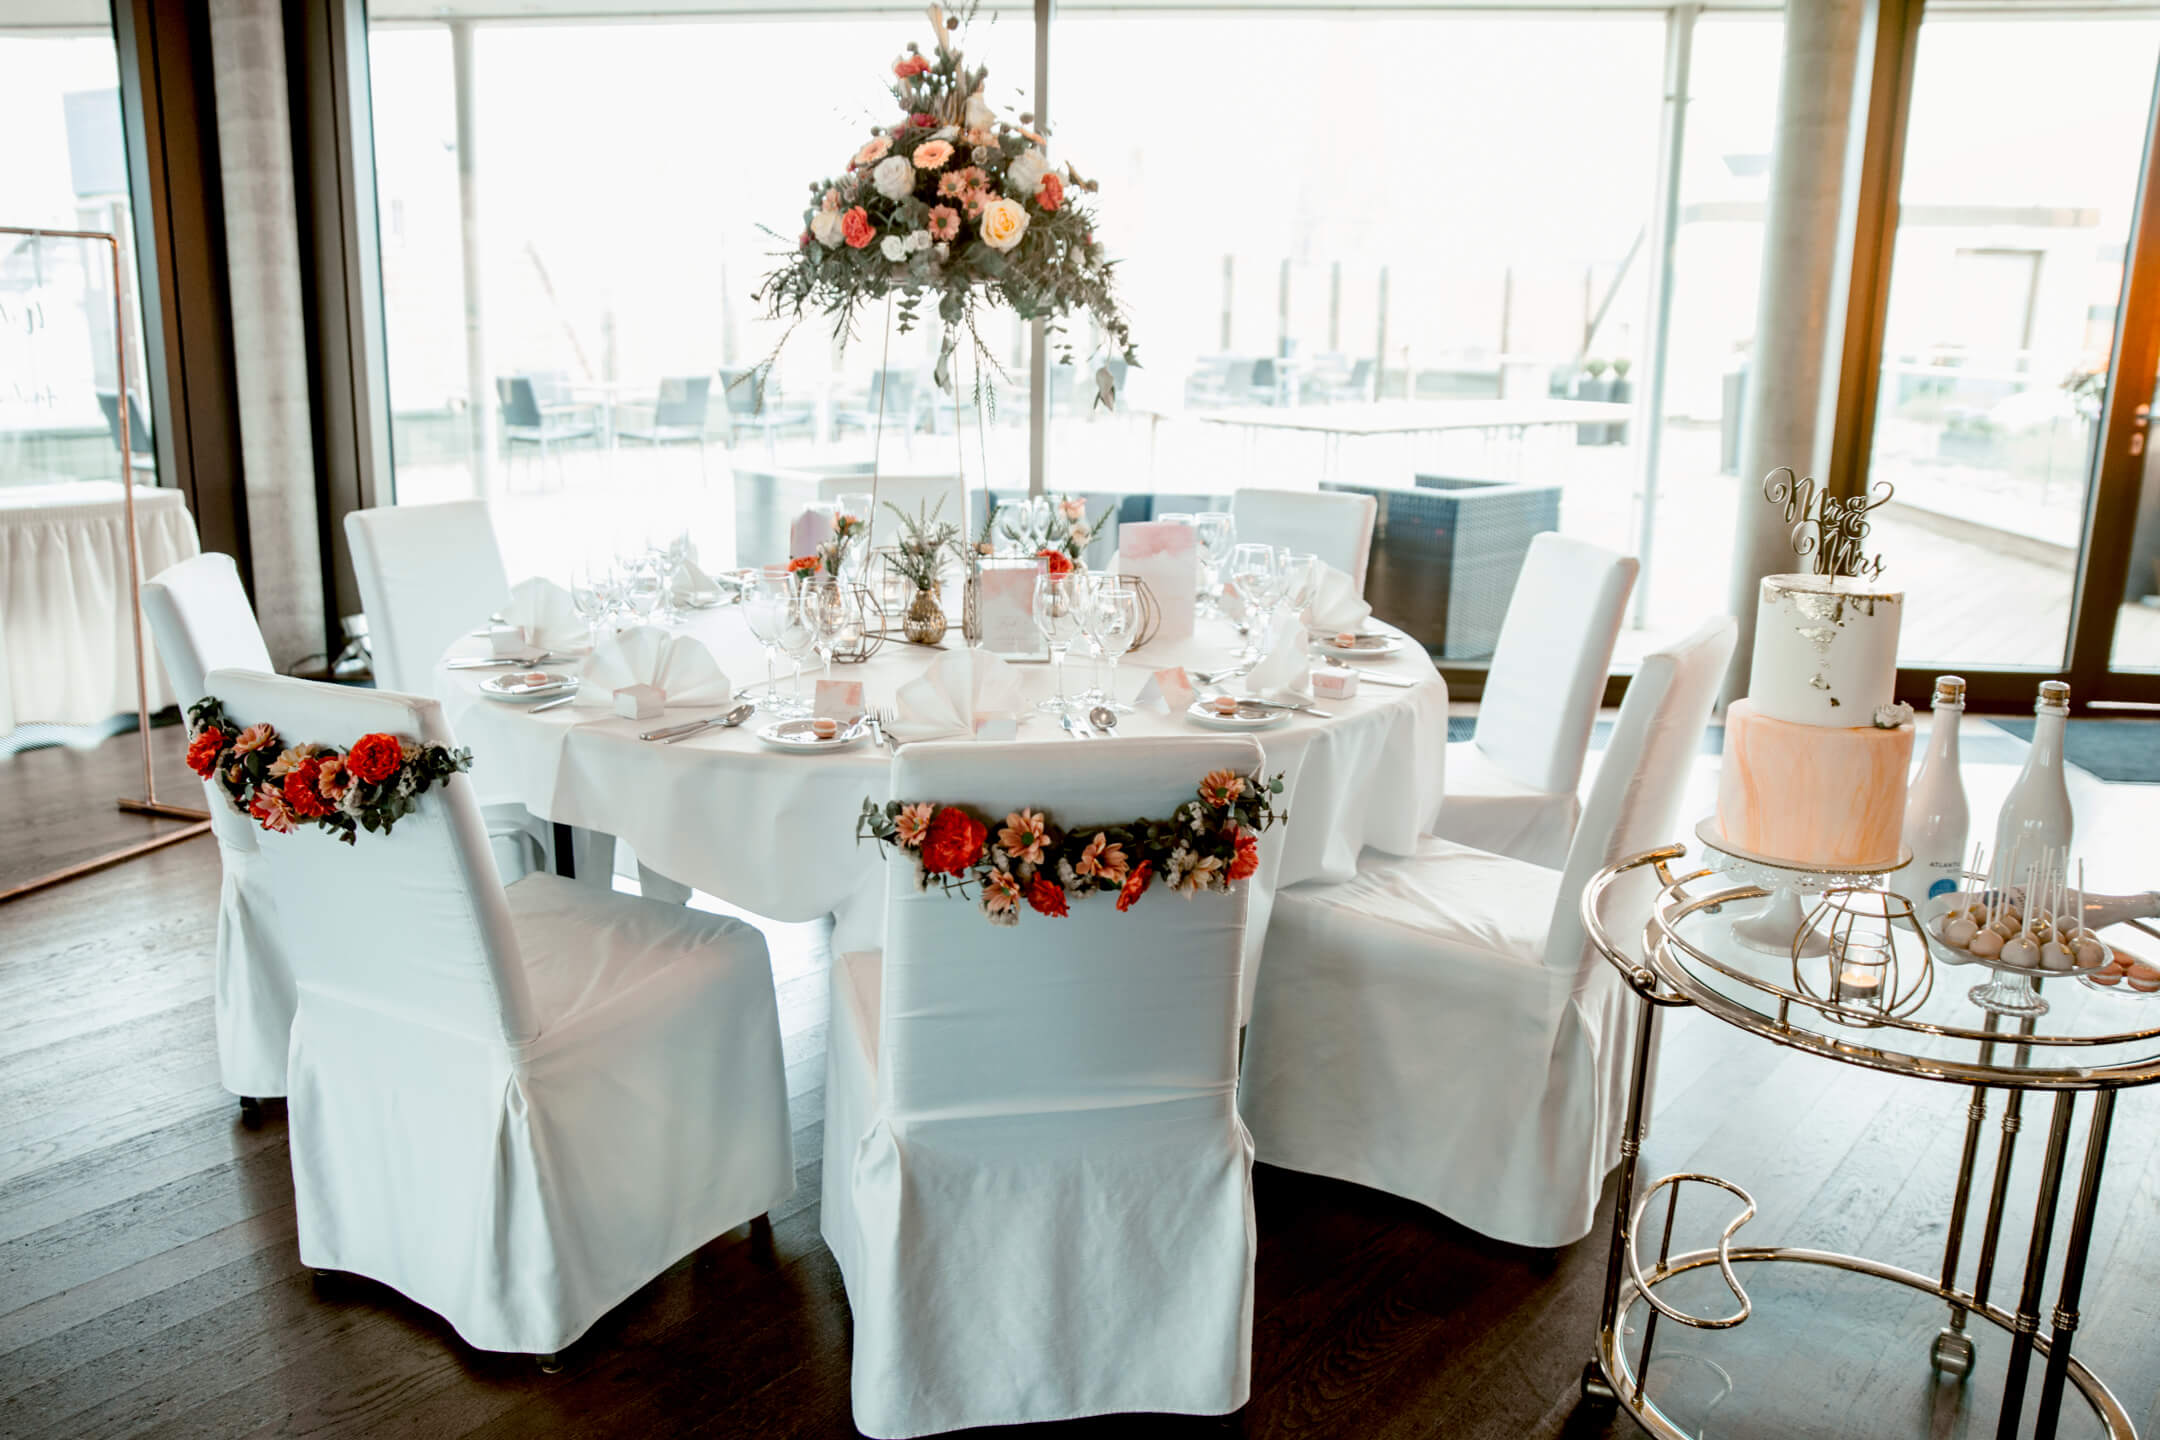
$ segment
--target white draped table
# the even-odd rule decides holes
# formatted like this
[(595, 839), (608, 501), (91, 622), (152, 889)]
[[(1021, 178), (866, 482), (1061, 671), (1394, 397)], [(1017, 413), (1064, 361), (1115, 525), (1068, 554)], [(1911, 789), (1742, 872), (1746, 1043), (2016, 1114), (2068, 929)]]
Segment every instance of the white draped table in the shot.
[[(137, 704), (124, 501), (119, 481), (76, 482), (0, 487), (0, 734), (22, 723), (88, 724), (135, 710)], [(135, 499), (141, 571), (146, 578), (199, 552), (197, 532), (180, 490), (136, 486)], [(148, 655), (148, 700), (153, 711), (173, 701), (155, 654)]]
[[(616, 835), (650, 868), (757, 914), (795, 923), (835, 914), (837, 949), (878, 945), (883, 873), (873, 846), (855, 841), (855, 820), (865, 799), (886, 802), (888, 753), (871, 741), (830, 756), (780, 753), (759, 744), (753, 731), (769, 719), (761, 713), (737, 730), (711, 730), (673, 745), (639, 740), (639, 732), (697, 717), (697, 711), (670, 710), (665, 720), (630, 721), (573, 705), (538, 714), (481, 696), (477, 683), (494, 672), (436, 669), (435, 686), (458, 740), (475, 752), (474, 780), (484, 799), (518, 801), (544, 819)], [(1416, 683), (1412, 689), (1365, 685), (1354, 700), (1320, 702), (1332, 718), (1298, 715), (1258, 733), (1269, 773), (1283, 772), (1288, 822), (1263, 839), (1250, 924), (1249, 955), (1256, 958), (1275, 888), (1304, 881), (1349, 879), (1363, 847), (1408, 855), (1436, 815), (1442, 798), (1448, 691), (1421, 647), (1406, 640), (1398, 655), (1362, 667)], [(1148, 645), (1118, 670), (1116, 691), (1129, 702), (1153, 669), (1178, 664), (1205, 670), (1224, 664), (1238, 638), (1226, 623), (1202, 620), (1200, 633), (1184, 643)], [(685, 627), (708, 645), (739, 691), (764, 679), (765, 661), (736, 606), (696, 614)], [(861, 680), (868, 706), (890, 706), (899, 687), (922, 672), (938, 652), (891, 641), (866, 664), (834, 666), (835, 678)], [(1041, 743), (1045, 768), (1071, 739), (1051, 717), (1031, 713), (1020, 724), (1019, 739)], [(1184, 718), (1142, 713), (1120, 717), (1124, 735), (1208, 734)], [(1016, 665), (1032, 699), (1054, 693), (1049, 665)], [(485, 641), (473, 637), (453, 646), (447, 658), (485, 654)], [(1069, 661), (1068, 686), (1086, 688), (1091, 667)], [(1054, 816), (1065, 824), (1132, 817)]]

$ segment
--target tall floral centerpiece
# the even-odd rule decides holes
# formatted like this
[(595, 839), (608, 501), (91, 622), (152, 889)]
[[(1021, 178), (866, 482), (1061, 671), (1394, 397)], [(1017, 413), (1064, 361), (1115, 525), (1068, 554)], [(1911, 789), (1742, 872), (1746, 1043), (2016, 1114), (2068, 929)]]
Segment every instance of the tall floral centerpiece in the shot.
[(931, 6), (934, 46), (926, 55), (914, 41), (893, 63), (890, 92), (900, 114), (873, 127), (840, 174), (812, 182), (796, 247), (763, 281), (755, 298), (790, 329), (814, 313), (831, 317), (837, 336), (850, 336), (864, 307), (883, 301), (898, 312), (898, 329), (909, 334), (929, 303), (945, 327), (934, 375), (941, 389), (956, 391), (953, 360), (963, 334), (973, 343), (976, 404), (992, 403), (984, 372), (1003, 373), (977, 326), (979, 306), (1003, 304), (1025, 320), (1044, 319), (1057, 337), (1060, 362), (1073, 363), (1072, 345), (1062, 322), (1077, 312), (1091, 317), (1105, 345), (1095, 370), (1096, 404), (1115, 406), (1115, 377), (1108, 360), (1139, 363), (1088, 199), (1098, 186), (1048, 158), (1046, 132), (1027, 114), (1002, 118), (985, 98), (987, 68), (967, 63), (959, 42), (974, 6), (956, 16)]

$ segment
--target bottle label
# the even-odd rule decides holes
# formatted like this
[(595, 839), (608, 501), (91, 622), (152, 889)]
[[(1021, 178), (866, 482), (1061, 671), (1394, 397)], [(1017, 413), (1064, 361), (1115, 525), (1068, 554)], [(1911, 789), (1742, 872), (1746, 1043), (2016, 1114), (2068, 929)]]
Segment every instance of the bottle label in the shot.
[(1944, 895), (1955, 893), (1958, 887), (1957, 880), (1948, 876), (1934, 880), (1929, 886), (1926, 897), (1929, 901)]

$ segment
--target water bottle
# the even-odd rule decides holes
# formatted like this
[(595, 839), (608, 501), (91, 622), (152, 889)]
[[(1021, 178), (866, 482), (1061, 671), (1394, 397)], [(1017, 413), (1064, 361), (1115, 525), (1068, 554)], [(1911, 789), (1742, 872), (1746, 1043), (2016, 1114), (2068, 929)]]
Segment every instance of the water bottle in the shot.
[(2042, 681), (2035, 707), (2036, 722), (2027, 760), (1998, 816), (1990, 867), (1995, 885), (2022, 885), (2025, 873), (2050, 847), (2068, 854), (2073, 832), (2073, 817), (2063, 769), (2063, 742), (2071, 687), (2060, 681)]
[(1907, 793), (1902, 833), (1903, 845), (1912, 852), (1910, 864), (1892, 876), (1891, 888), (1911, 902), (1917, 915), (1928, 900), (1963, 889), (1962, 875), (1968, 856), (1969, 809), (1960, 769), (1959, 728), (1964, 706), (1965, 682), (1961, 677), (1945, 675), (1935, 681), (1930, 743)]

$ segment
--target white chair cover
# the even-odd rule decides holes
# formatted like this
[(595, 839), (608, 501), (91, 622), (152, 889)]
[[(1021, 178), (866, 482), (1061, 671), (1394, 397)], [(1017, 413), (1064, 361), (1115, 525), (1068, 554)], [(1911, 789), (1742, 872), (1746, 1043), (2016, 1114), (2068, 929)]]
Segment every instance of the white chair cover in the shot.
[(1378, 505), (1374, 496), (1332, 491), (1294, 491), (1271, 489), (1239, 489), (1234, 493), (1231, 506), (1238, 542), (1266, 543), (1288, 550), (1311, 553), (1351, 577), (1357, 594), (1363, 595)]
[[(460, 776), (422, 796), (417, 812), (349, 847), (313, 827), (258, 840), (279, 896), (279, 925), (296, 960), (300, 997), (290, 1048), (290, 1139), (301, 1259), (310, 1267), (369, 1275), (441, 1314), (478, 1349), (548, 1353), (561, 1350), (616, 1304), (688, 1252), (766, 1211), (793, 1190), (793, 1168), (774, 988), (762, 936), (734, 919), (660, 906), (536, 874), (505, 890), (497, 880), (470, 788)], [(288, 741), (350, 742), (372, 731), (451, 744), (435, 701), (221, 669), (208, 680), (236, 721), (270, 721)]]
[(1449, 745), (1447, 794), (1433, 833), (1479, 849), (1557, 868), (1565, 862), (1580, 809), (1577, 791), (1627, 599), (1639, 569), (1638, 560), (1551, 531), (1534, 537), (1510, 600), (1483, 691), (1475, 736)]
[[(435, 665), (454, 641), (482, 626), (511, 603), (511, 591), (486, 501), (470, 500), (427, 505), (382, 507), (348, 512), (345, 523), (354, 571), (367, 620), (374, 677), (382, 689), (413, 694), (429, 693)], [(471, 778), (482, 798), (492, 849), (506, 884), (535, 866), (545, 866), (553, 844), (549, 827), (521, 806), (494, 798), (482, 760), (477, 760)]]
[[(1065, 920), (1023, 914), (1016, 930), (990, 925), (974, 902), (917, 890), (911, 859), (896, 857), (887, 875), (887, 951), (845, 955), (834, 965), (821, 1228), (841, 1265), (854, 1318), (853, 1411), (858, 1428), (880, 1438), (1116, 1412), (1229, 1413), (1249, 1395), (1254, 1245), (1249, 1140), (1234, 1108), (1238, 985), (1247, 888), (1185, 900), (1157, 888), (1123, 914), (1107, 894), (1076, 901)], [(1249, 738), (1121, 740), (1061, 747), (1054, 768), (1029, 744), (920, 743), (895, 757), (892, 795), (970, 805), (997, 817), (1024, 802), (1068, 823), (1170, 815), (1211, 768), (1258, 769), (1262, 752)]]
[[(222, 791), (206, 780), (203, 785), (222, 870), (216, 941), (214, 1007), (221, 1085), (238, 1096), (255, 1098), (285, 1095), (287, 1050), (297, 995), (291, 966), (280, 947), (274, 896), (259, 855), (254, 822), (234, 811)], [(183, 711), (206, 695), (205, 677), (212, 669), (241, 669), (270, 674), (273, 664), (231, 557), (210, 551), (164, 569), (142, 586), (142, 609)]]
[[(1627, 695), (1564, 872), (1430, 838), (1413, 858), (1369, 857), (1350, 883), (1296, 886), (1277, 893), (1247, 1043), (1241, 1103), (1262, 1161), (1349, 1180), (1417, 1201), (1508, 1243), (1559, 1247), (1589, 1232), (1604, 1178), (1617, 1159), (1636, 1014), (1629, 989), (1589, 944), (1578, 907), (1584, 885), (1606, 863), (1672, 840), (1677, 806), (1735, 636), (1733, 622), (1720, 616), (1680, 643), (1647, 656)], [(1612, 890), (1607, 920), (1615, 934), (1634, 934), (1646, 919), (1650, 890), (1625, 884)]]

